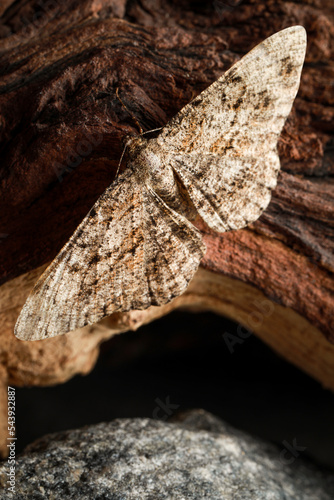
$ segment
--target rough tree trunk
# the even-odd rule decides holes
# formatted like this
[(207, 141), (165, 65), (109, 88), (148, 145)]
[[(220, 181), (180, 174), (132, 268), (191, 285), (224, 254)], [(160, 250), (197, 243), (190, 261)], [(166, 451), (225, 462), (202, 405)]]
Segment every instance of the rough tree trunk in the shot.
[[(60, 382), (77, 372), (88, 372), (95, 362), (99, 342), (116, 332), (137, 326), (182, 305), (201, 307), (223, 313), (249, 327), (275, 349), (328, 387), (334, 388), (333, 244), (334, 100), (334, 6), (331, 0), (300, 1), (270, 0), (230, 0), (209, 2), (136, 0), (68, 1), (7, 1), (0, 4), (0, 142), (1, 154), (0, 177), (1, 188), (0, 267), (1, 371), (4, 384), (46, 384)], [(53, 258), (98, 197), (113, 180), (122, 149), (121, 140), (126, 134), (137, 129), (135, 122), (116, 96), (116, 89), (129, 110), (146, 131), (163, 125), (185, 104), (223, 73), (243, 54), (272, 33), (295, 24), (304, 24), (308, 34), (308, 49), (299, 93), (279, 143), (282, 171), (271, 203), (261, 218), (248, 229), (220, 235), (201, 227), (208, 252), (201, 263), (203, 267), (186, 294), (167, 307), (132, 314), (114, 315), (100, 326), (63, 337), (35, 343), (18, 342), (13, 335), (13, 325), (28, 292), (41, 270), (34, 270)], [(86, 332), (96, 331), (93, 339)]]

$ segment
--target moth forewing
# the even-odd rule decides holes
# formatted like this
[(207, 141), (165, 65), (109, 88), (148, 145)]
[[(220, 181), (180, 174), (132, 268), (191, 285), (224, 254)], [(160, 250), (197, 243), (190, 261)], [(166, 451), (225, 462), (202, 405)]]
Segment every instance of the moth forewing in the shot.
[(181, 110), (164, 128), (157, 140), (162, 149), (175, 150), (170, 163), (184, 184), (194, 205), (205, 222), (213, 229), (221, 232), (232, 229), (239, 229), (257, 220), (270, 201), (271, 191), (276, 185), (280, 165), (277, 150), (277, 142), (298, 90), (306, 48), (306, 30), (300, 26), (293, 26), (273, 35), (254, 48), (221, 77)]
[(129, 167), (100, 197), (65, 246), (43, 274), (28, 297), (15, 326), (15, 335), (22, 340), (38, 340), (55, 336), (95, 323), (104, 317), (118, 311), (127, 311), (133, 309), (145, 309), (152, 305), (161, 305), (169, 302), (184, 291), (197, 269), (205, 249), (199, 231), (184, 217), (173, 210), (143, 181), (139, 183), (138, 178)]

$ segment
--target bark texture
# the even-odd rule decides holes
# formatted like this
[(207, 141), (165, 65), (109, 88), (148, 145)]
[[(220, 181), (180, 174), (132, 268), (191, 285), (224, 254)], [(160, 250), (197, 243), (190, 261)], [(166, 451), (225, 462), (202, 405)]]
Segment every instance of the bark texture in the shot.
[[(36, 268), (52, 260), (98, 197), (113, 180), (122, 150), (122, 137), (138, 131), (136, 119), (145, 131), (163, 125), (184, 105), (217, 78), (245, 53), (271, 34), (294, 24), (302, 24), (308, 32), (308, 49), (299, 93), (279, 143), (282, 171), (271, 203), (261, 218), (248, 229), (220, 235), (201, 227), (208, 250), (201, 264), (220, 280), (220, 292), (195, 280), (196, 294), (203, 298), (198, 302), (194, 299), (193, 306), (216, 310), (244, 324), (254, 311), (251, 297), (268, 297), (280, 309), (281, 322), (275, 324), (275, 315), (267, 315), (255, 332), (282, 354), (329, 387), (334, 388), (334, 322), (333, 195), (334, 151), (334, 6), (332, 0), (240, 0), (216, 0), (212, 2), (140, 0), (49, 0), (6, 1), (0, 5), (0, 214), (0, 264), (2, 335), (1, 363), (5, 370), (4, 383), (33, 384), (60, 382), (77, 372), (87, 372), (95, 363), (98, 343), (114, 333), (132, 327), (129, 315), (109, 319), (118, 325), (112, 330), (104, 330), (79, 353), (82, 345), (65, 337), (28, 345), (11, 337), (16, 315), (39, 272)], [(180, 302), (161, 310), (161, 315), (189, 300), (180, 298)], [(156, 317), (149, 310), (136, 325)], [(49, 351), (49, 366), (41, 366), (45, 349)], [(215, 308), (215, 300), (226, 304)], [(237, 290), (231, 299), (227, 294)], [(117, 89), (123, 103), (116, 96)]]
[[(143, 0), (139, 1), (61, 1), (39, 2), (31, 0), (27, 2), (8, 2), (2, 5), (0, 105), (1, 127), (1, 211), (0, 280), (4, 282), (49, 261), (53, 258), (102, 191), (112, 182), (122, 148), (121, 138), (137, 129), (132, 113), (144, 129), (151, 129), (162, 125), (185, 104), (256, 44), (273, 33), (293, 24), (304, 24), (308, 33), (308, 48), (299, 95), (280, 141), (279, 148), (283, 170), (271, 204), (260, 220), (250, 229), (222, 235), (210, 233), (204, 228), (208, 252), (202, 263), (207, 268), (254, 285), (278, 303), (292, 308), (318, 327), (330, 341), (334, 341), (333, 306), (333, 240), (334, 232), (333, 213), (334, 199), (333, 190), (334, 40), (333, 5), (330, 0), (296, 2), (251, 0), (204, 3)], [(116, 98), (116, 88), (126, 108)]]
[(279, 354), (321, 383), (324, 387), (334, 391), (334, 345), (330, 343), (320, 331), (292, 309), (280, 305), (270, 300), (258, 289), (242, 281), (200, 268), (185, 293), (164, 306), (150, 308), (144, 311), (131, 311), (127, 313), (115, 313), (92, 326), (85, 327), (69, 334), (35, 342), (19, 341), (12, 333), (18, 315), (32, 286), (44, 270), (44, 266), (5, 283), (0, 289), (0, 343), (1, 347), (0, 366), (0, 398), (4, 403), (0, 408), (0, 455), (8, 453), (7, 442), (7, 384), (18, 386), (41, 385), (50, 385), (64, 382), (76, 374), (86, 374), (94, 367), (99, 351), (100, 343), (118, 333), (137, 329), (142, 325), (164, 316), (177, 308), (185, 308), (192, 312), (201, 311), (211, 311), (239, 322), (237, 336), (225, 332), (222, 336), (222, 349), (228, 348), (231, 353), (253, 332)]

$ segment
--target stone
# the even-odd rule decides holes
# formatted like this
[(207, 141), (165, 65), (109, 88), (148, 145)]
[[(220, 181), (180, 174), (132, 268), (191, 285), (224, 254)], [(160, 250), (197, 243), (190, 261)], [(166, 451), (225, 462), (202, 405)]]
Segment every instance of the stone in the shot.
[[(43, 271), (42, 267), (4, 284), (0, 289), (0, 340), (3, 354), (0, 358), (0, 400), (6, 401), (8, 385), (19, 387), (26, 386), (43, 386), (63, 383), (76, 374), (85, 374), (90, 372), (94, 366), (99, 352), (99, 345), (116, 334), (130, 330), (136, 330), (141, 326), (181, 308), (191, 311), (210, 311), (238, 321), (240, 328), (240, 338), (245, 330), (252, 331), (275, 351), (318, 381), (326, 388), (334, 390), (334, 347), (319, 330), (296, 312), (272, 301), (254, 287), (241, 281), (200, 268), (185, 293), (170, 303), (159, 307), (154, 306), (144, 311), (131, 311), (127, 313), (116, 313), (94, 325), (85, 327), (73, 333), (41, 341), (27, 342), (18, 340), (13, 333), (15, 323), (20, 310), (33, 284)], [(7, 405), (0, 406), (0, 456), (7, 457)], [(239, 337), (224, 339), (232, 350)]]
[[(171, 422), (155, 419), (118, 419), (111, 422), (45, 436), (29, 446), (17, 460), (16, 469), (16, 493), (0, 492), (0, 499), (30, 500), (51, 499), (157, 500), (168, 499), (188, 500), (192, 499), (229, 500), (331, 500), (334, 495), (334, 475), (320, 469), (306, 460), (302, 455), (302, 447), (295, 443), (284, 443), (281, 448), (254, 438), (234, 429), (219, 419), (202, 410), (194, 410), (177, 417)], [(7, 465), (4, 461), (0, 467), (0, 485), (5, 488)]]

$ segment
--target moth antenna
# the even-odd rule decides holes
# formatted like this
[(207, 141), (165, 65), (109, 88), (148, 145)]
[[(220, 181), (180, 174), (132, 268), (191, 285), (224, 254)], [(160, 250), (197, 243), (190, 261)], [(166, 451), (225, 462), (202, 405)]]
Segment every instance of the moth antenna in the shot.
[(122, 154), (119, 162), (118, 165), (115, 178), (116, 179), (118, 175), (122, 161), (123, 158), (127, 147), (127, 144), (124, 145), (126, 146), (124, 146)]
[(164, 127), (160, 127), (146, 131), (142, 132), (141, 136), (142, 135), (143, 135), (154, 132), (160, 130), (164, 129), (162, 128)]
[[(144, 132), (140, 124), (136, 118), (126, 106), (122, 100), (119, 95), (119, 89), (117, 86), (116, 91), (116, 95), (122, 106), (132, 118), (138, 127), (139, 129), (140, 135), (144, 135), (148, 133), (154, 132), (162, 129), (164, 127), (160, 127), (150, 130)], [(120, 169), (121, 163), (125, 153), (127, 145), (125, 145), (119, 162), (115, 178), (116, 179), (118, 175)]]
[[(115, 178), (116, 179), (118, 175), (120, 169), (121, 163), (125, 153), (127, 147), (127, 143), (124, 147), (120, 160), (118, 166)], [(159, 127), (157, 128), (143, 132), (139, 135), (144, 135), (148, 133), (154, 132), (162, 129), (164, 127)]]
[(143, 134), (143, 130), (141, 126), (136, 118), (126, 106), (123, 102), (119, 95), (119, 90), (117, 86), (116, 91), (116, 95), (120, 102), (122, 106), (132, 118), (138, 127), (141, 135)]

